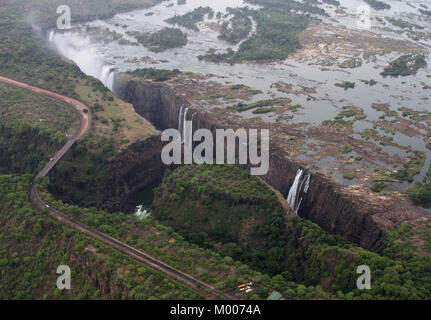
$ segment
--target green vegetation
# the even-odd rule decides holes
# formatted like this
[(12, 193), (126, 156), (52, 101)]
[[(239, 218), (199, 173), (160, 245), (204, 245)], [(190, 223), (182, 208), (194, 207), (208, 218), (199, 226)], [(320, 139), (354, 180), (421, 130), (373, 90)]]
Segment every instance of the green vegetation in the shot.
[[(404, 242), (412, 236), (403, 234), (408, 230), (403, 226), (391, 233), (385, 243), (384, 255), (372, 253), (352, 245), (339, 237), (325, 233), (316, 225), (296, 217), (288, 221), (285, 232), (286, 266), (281, 273), (272, 277), (252, 270), (247, 266), (207, 249), (203, 249), (187, 242), (170, 228), (160, 225), (151, 217), (140, 221), (135, 217), (118, 213), (112, 214), (92, 208), (82, 209), (55, 201), (46, 191), (45, 181), (41, 186), (43, 196), (49, 204), (99, 230), (113, 236), (205, 281), (221, 289), (232, 288), (242, 282), (251, 280), (264, 286), (264, 290), (251, 298), (266, 298), (272, 289), (298, 298), (381, 299), (428, 299), (431, 293), (431, 280), (428, 276), (431, 265), (429, 255), (418, 254), (408, 246), (394, 239), (400, 237)], [(44, 253), (43, 257), (61, 254), (62, 259), (53, 263), (83, 266), (81, 260), (74, 264), (74, 254), (64, 255), (69, 247), (78, 252), (80, 258), (96, 255), (102, 257), (97, 260), (99, 269), (91, 267), (91, 261), (87, 260), (88, 269), (83, 273), (78, 269), (72, 280), (87, 285), (79, 293), (88, 292), (78, 298), (104, 297), (105, 290), (92, 289), (93, 283), (105, 284), (112, 279), (104, 275), (126, 276), (126, 281), (112, 280), (120, 291), (122, 283), (127, 286), (127, 298), (146, 299), (149, 290), (157, 289), (149, 294), (154, 298), (185, 298), (194, 298), (195, 294), (186, 288), (175, 290), (168, 279), (162, 282), (168, 286), (157, 285), (159, 278), (146, 279), (147, 274), (137, 266), (129, 272), (121, 264), (126, 260), (109, 260), (111, 250), (94, 241), (80, 241), (86, 238), (54, 222), (42, 215), (37, 215), (31, 210), (30, 219), (36, 219), (40, 227), (30, 220), (17, 217), (18, 222), (27, 221), (26, 226), (30, 227), (32, 243)], [(28, 182), (23, 186), (10, 180), (3, 181), (0, 177), (1, 190), (19, 187), (20, 193), (7, 191), (0, 193), (7, 195), (8, 202), (26, 208), (17, 200), (20, 194), (23, 202), (27, 202)], [(257, 194), (264, 202), (276, 204), (275, 195), (263, 196), (256, 177), (244, 178), (249, 179), (249, 188), (242, 190), (242, 183), (238, 183), (232, 194), (239, 200), (235, 195)], [(369, 265), (373, 271), (373, 284), (371, 290), (356, 290), (356, 267), (361, 264)], [(247, 175), (246, 172), (235, 173), (225, 169), (225, 175), (216, 174), (211, 181), (216, 180), (220, 188), (211, 189), (221, 194), (229, 194), (223, 184), (231, 186), (230, 179), (237, 181), (237, 174)], [(1, 263), (16, 263), (16, 258), (20, 257), (28, 270), (29, 259), (25, 259), (26, 255), (15, 249), (16, 236), (23, 237), (23, 228), (14, 236), (12, 244), (8, 248), (12, 258), (5, 258), (2, 250)], [(429, 233), (422, 230), (413, 234), (423, 237), (426, 242), (422, 250), (431, 250)], [(196, 182), (192, 180), (188, 184), (189, 178), (184, 181), (189, 187), (206, 189), (206, 179)], [(48, 227), (38, 217), (43, 217), (48, 225), (56, 225), (59, 234), (53, 242)], [(105, 260), (112, 261), (106, 268), (118, 268), (116, 272), (93, 272), (104, 269)], [(208, 206), (209, 219), (218, 214), (217, 208)], [(216, 201), (203, 195), (194, 204)], [(10, 287), (7, 277), (3, 277), (1, 290)], [(36, 233), (48, 239), (46, 244), (38, 242)], [(108, 292), (115, 298), (122, 298), (121, 294), (112, 289)], [(68, 246), (61, 240), (64, 235), (69, 241), (79, 241)], [(188, 201), (181, 200), (183, 209), (191, 208)], [(7, 229), (12, 225), (11, 214), (7, 214)], [(230, 208), (230, 212), (234, 212), (239, 203)], [(149, 281), (155, 285), (139, 286)], [(120, 253), (112, 252), (113, 256), (123, 257)], [(79, 278), (89, 273), (91, 278)], [(162, 293), (168, 287), (170, 295)], [(148, 269), (149, 275), (158, 274)], [(17, 212), (15, 208), (4, 212)], [(40, 263), (34, 258), (30, 263)], [(165, 197), (171, 197), (172, 193), (166, 193)], [(30, 248), (26, 240), (24, 248)], [(41, 265), (46, 266), (46, 257)], [(30, 291), (31, 286), (22, 286)], [(14, 274), (14, 269), (6, 274)], [(6, 297), (14, 296), (8, 292)], [(194, 170), (187, 170), (193, 175)], [(178, 206), (171, 210), (178, 211)], [(31, 297), (38, 296), (31, 292)], [(21, 298), (29, 295), (21, 294)]]
[(427, 172), (426, 177), (423, 182), (424, 183), (418, 182), (417, 182), (412, 186), (408, 188), (405, 192), (413, 202), (414, 204), (423, 206), (427, 207), (431, 207), (431, 167), (430, 165)]
[(416, 205), (420, 205), (424, 206), (429, 207), (431, 206), (431, 184), (430, 182), (426, 183), (422, 183), (418, 182), (412, 186), (408, 188), (405, 192), (413, 202)]
[[(93, 120), (90, 134), (114, 139), (115, 148), (119, 150), (126, 145), (123, 141), (133, 142), (146, 137), (155, 130), (149, 123), (134, 112), (133, 107), (119, 100), (99, 81), (92, 77), (88, 77), (74, 64), (63, 58), (43, 39), (37, 34), (27, 22), (27, 18), (31, 7), (34, 15), (40, 18), (52, 9), (52, 17), (56, 17), (55, 9), (52, 2), (42, 0), (37, 2), (24, 0), (19, 4), (23, 7), (16, 8), (16, 1), (6, 0), (0, 4), (0, 28), (2, 35), (0, 42), (0, 73), (4, 76), (74, 98), (78, 99), (90, 106), (97, 104), (103, 105), (103, 110), (92, 114)], [(75, 18), (78, 18), (78, 12), (89, 12), (91, 5), (87, 4), (77, 9)], [(116, 126), (110, 119), (123, 119), (128, 125)], [(93, 2), (101, 5), (101, 11), (112, 5), (112, 0), (108, 0), (102, 6), (98, 0)], [(70, 0), (59, 4), (69, 4), (73, 7)], [(39, 21), (43, 26), (50, 20)], [(149, 2), (142, 2), (140, 6), (146, 6)], [(128, 2), (124, 1), (125, 8)], [(28, 11), (22, 10), (27, 7)]]
[(128, 32), (129, 35), (136, 37), (137, 41), (144, 46), (149, 48), (150, 51), (157, 52), (163, 52), (171, 48), (177, 48), (185, 46), (188, 42), (187, 35), (177, 28), (170, 28), (166, 27), (154, 33)]
[(79, 128), (80, 121), (77, 113), (69, 106), (38, 94), (32, 93), (24, 89), (18, 88), (0, 83), (0, 167), (9, 172), (29, 172), (34, 173), (48, 160), (49, 156), (55, 153), (68, 139), (66, 135), (72, 136), (76, 134)]
[(391, 110), (389, 104), (381, 104), (373, 103), (371, 107), (377, 111), (384, 112), (384, 116), (387, 117), (398, 117), (399, 115), (396, 110)]
[(384, 2), (376, 0), (364, 0), (364, 2), (365, 2), (370, 5), (370, 6), (376, 10), (381, 10), (390, 9), (391, 7), (390, 5)]
[(214, 11), (209, 7), (201, 7), (197, 8), (193, 11), (185, 14), (181, 16), (175, 16), (166, 20), (165, 21), (171, 24), (175, 24), (181, 26), (191, 29), (197, 32), (199, 31), (199, 29), (196, 24), (202, 21), (203, 21), (205, 15), (209, 14), (210, 16), (214, 16)]
[(343, 81), (345, 82), (339, 83), (335, 83), (335, 86), (343, 88), (346, 90), (350, 88), (352, 89), (355, 88), (355, 82)]
[[(132, 106), (118, 99), (99, 81), (92, 77), (88, 77), (74, 64), (63, 58), (42, 38), (29, 26), (27, 19), (31, 8), (36, 20), (41, 19), (50, 11), (49, 17), (57, 17), (53, 4), (58, 1), (20, 1), (19, 6), (16, 1), (6, 0), (0, 3), (0, 28), (2, 35), (0, 42), (0, 74), (4, 76), (80, 100), (88, 105), (92, 116), (92, 125), (86, 139), (77, 143), (68, 154), (70, 161), (62, 162), (58, 165), (51, 176), (54, 190), (58, 185), (58, 192), (70, 193), (69, 199), (76, 202), (93, 203), (97, 199), (96, 191), (98, 187), (104, 189), (103, 183), (111, 160), (131, 144), (148, 139), (156, 133), (154, 127), (141, 117), (135, 113)], [(71, 128), (77, 121), (72, 108), (45, 98), (41, 95), (33, 96), (9, 94), (3, 96), (8, 105), (2, 105), (1, 111), (7, 118), (0, 118), (0, 158), (4, 169), (9, 172), (35, 172), (58, 150), (65, 141), (65, 133), (72, 134), (73, 130), (66, 131), (62, 118), (67, 120)], [(99, 12), (113, 5), (113, 0), (106, 0), (102, 6), (100, 1), (87, 2), (79, 8), (75, 7), (73, 1), (68, 0), (57, 3), (70, 5), (76, 9), (74, 18), (78, 19), (78, 14), (86, 12), (90, 16), (93, 2), (101, 6)], [(19, 105), (23, 112), (13, 119), (13, 105)], [(56, 20), (52, 21), (48, 20), (39, 21), (42, 26), (54, 27)], [(146, 6), (148, 2), (139, 1), (141, 7)], [(126, 7), (128, 2), (127, 0), (122, 3)], [(64, 115), (58, 114), (63, 109)]]
[(82, 209), (76, 206), (66, 204), (56, 200), (47, 190), (46, 181), (40, 185), (41, 195), (51, 206), (60, 210), (96, 229), (149, 254), (166, 263), (222, 290), (231, 289), (242, 283), (252, 280), (267, 285), (270, 278), (266, 275), (251, 269), (246, 265), (239, 262), (228, 256), (223, 256), (207, 248), (198, 247), (195, 243), (187, 242), (184, 237), (169, 227), (162, 225), (151, 216), (140, 220), (133, 215), (129, 215), (119, 212), (113, 214), (93, 207)]
[(389, 17), (385, 17), (386, 20), (392, 24), (399, 27), (403, 29), (407, 28), (411, 30), (414, 28), (419, 29), (424, 29), (424, 28), (416, 24), (413, 24), (403, 20)]
[(273, 107), (260, 107), (262, 108), (258, 108), (252, 111), (254, 112), (251, 113), (256, 114), (265, 114), (273, 112), (276, 112), (277, 110), (277, 108)]
[[(106, 246), (97, 240), (93, 240), (53, 220), (46, 215), (33, 209), (28, 199), (28, 195), (31, 179), (30, 175), (15, 176), (9, 175), (0, 175), (0, 223), (2, 227), (0, 235), (0, 299), (136, 299), (140, 300), (153, 299), (201, 299), (199, 295), (187, 287), (171, 280), (161, 273), (157, 272)], [(62, 291), (57, 289), (55, 285), (58, 276), (55, 271), (59, 265), (68, 265), (72, 270), (71, 289)]]
[(145, 79), (151, 79), (157, 81), (161, 81), (159, 82), (170, 80), (175, 77), (181, 73), (178, 69), (170, 70), (151, 68), (143, 68), (141, 69), (137, 69), (133, 71), (127, 72), (128, 74), (141, 77)]
[[(317, 14), (324, 16), (327, 16), (326, 12), (322, 9), (317, 6), (317, 1), (311, 0), (306, 1), (302, 2), (293, 1), (275, 0), (246, 0), (245, 2), (256, 5), (262, 6), (265, 10), (269, 12), (273, 10), (275, 12), (283, 13), (287, 13), (293, 11), (300, 11), (308, 13)], [(328, 0), (334, 3), (336, 3), (331, 0)]]
[(347, 59), (340, 64), (338, 66), (342, 68), (352, 68), (350, 69), (361, 67), (362, 65), (362, 59), (360, 58), (349, 58), (351, 59)]
[(369, 80), (359, 80), (362, 82), (367, 85), (373, 86), (378, 83), (376, 82), (378, 81), (376, 81), (373, 79)]
[(198, 58), (200, 60), (204, 60), (206, 61), (218, 63), (223, 62), (228, 62), (232, 64), (234, 63), (234, 59), (235, 53), (231, 48), (228, 48), (226, 52), (222, 53), (218, 53), (217, 54), (216, 49), (212, 48), (207, 51), (205, 55), (199, 55)]
[(294, 104), (296, 105), (290, 105), (288, 109), (290, 110), (288, 111), (296, 112), (300, 109), (304, 109), (304, 107), (303, 106), (299, 104)]
[(390, 62), (389, 66), (385, 67), (384, 70), (381, 74), (383, 76), (394, 76), (392, 77), (404, 76), (415, 75), (419, 69), (425, 67), (427, 63), (423, 54), (408, 54), (402, 56), (391, 62)]
[[(213, 171), (203, 167), (199, 170), (187, 169), (169, 174), (159, 192), (162, 214), (187, 221), (191, 216), (204, 226), (195, 233), (190, 233), (191, 241), (200, 241), (212, 250), (200, 248), (169, 227), (160, 225), (153, 217), (141, 221), (120, 213), (113, 214), (91, 207), (83, 209), (54, 200), (47, 190), (52, 189), (64, 195), (70, 192), (69, 201), (90, 205), (107, 203), (95, 195), (103, 187), (114, 187), (105, 180), (112, 167), (110, 161), (119, 154), (123, 147), (146, 137), (135, 132), (151, 132), (142, 118), (131, 116), (133, 108), (117, 100), (100, 82), (84, 75), (76, 66), (61, 58), (24, 23), (31, 5), (39, 8), (36, 20), (46, 27), (53, 26), (57, 17), (54, 11), (58, 4), (71, 4), (75, 21), (108, 17), (116, 12), (149, 4), (140, 0), (121, 1), (101, 0), (87, 1), (73, 7), (76, 2), (68, 0), (15, 1), (5, 0), (0, 3), (0, 71), (3, 75), (79, 99), (87, 103), (94, 120), (90, 134), (72, 148), (67, 156), (51, 174), (49, 187), (46, 181), (42, 183), (43, 196), (51, 205), (94, 227), (144, 251), (221, 289), (228, 289), (251, 279), (269, 288), (300, 298), (381, 299), (429, 299), (431, 295), (429, 251), (429, 228), (410, 229), (404, 226), (390, 234), (382, 255), (363, 250), (338, 237), (324, 232), (316, 225), (296, 217), (288, 221), (274, 192), (256, 178), (222, 167)], [(0, 176), (0, 239), (0, 297), (5, 298), (35, 298), (172, 299), (199, 298), (194, 292), (112, 250), (61, 225), (34, 211), (28, 202), (30, 177)], [(306, 21), (289, 20), (287, 11), (309, 7), (315, 13), (320, 10), (307, 2), (303, 3), (277, 0), (250, 0), (249, 2), (265, 5), (256, 37), (247, 48), (261, 47), (257, 52), (244, 52), (236, 58), (249, 57), (259, 59), (284, 56), (295, 48), (297, 33), (306, 26)], [(51, 134), (46, 137), (40, 132), (44, 125), (34, 130), (37, 119), (26, 112), (13, 119), (13, 110), (8, 106), (1, 109), (18, 129), (14, 131), (7, 127), (1, 133), (10, 144), (24, 145), (32, 137), (40, 152), (29, 146), (26, 152), (44, 157), (49, 151), (39, 140), (51, 141)], [(75, 291), (59, 292), (54, 289), (56, 266), (66, 263), (72, 267)], [(356, 290), (356, 266), (368, 264), (373, 271), (372, 290)], [(421, 237), (424, 245), (418, 255), (406, 242), (413, 234)], [(51, 128), (67, 131), (62, 118), (56, 116)], [(273, 276), (252, 270), (244, 261), (270, 271)], [(44, 161), (33, 159), (34, 165), (26, 164), (16, 170), (27, 167), (31, 171)], [(178, 228), (185, 232), (198, 227), (186, 223)], [(31, 131), (22, 135), (24, 122), (29, 122)], [(45, 109), (54, 111), (63, 106), (52, 103)], [(143, 74), (161, 80), (154, 70)], [(8, 102), (13, 104), (21, 98), (13, 96)], [(10, 149), (2, 149), (1, 155), (11, 153)], [(36, 108), (45, 102), (36, 100)], [(93, 195), (88, 192), (89, 187), (95, 190)], [(244, 262), (236, 261), (226, 253)]]
[[(251, 17), (257, 23), (256, 33), (252, 35), (240, 45), (237, 51), (229, 50), (225, 53), (217, 53), (213, 50), (209, 51), (206, 55), (199, 56), (200, 59), (216, 62), (220, 62), (237, 63), (245, 61), (285, 60), (292, 53), (301, 47), (298, 37), (299, 33), (306, 29), (311, 19), (309, 16), (299, 15), (291, 12), (291, 10), (301, 10), (315, 13), (324, 14), (324, 10), (308, 4), (302, 4), (298, 2), (290, 1), (273, 0), (269, 1), (257, 0), (249, 0), (250, 3), (260, 5), (264, 8), (260, 10), (251, 10), (247, 8), (237, 9), (237, 15), (240, 15), (241, 19), (248, 19), (245, 17)], [(244, 36), (249, 27), (244, 28), (237, 28), (228, 35), (224, 32), (221, 37), (231, 37), (235, 42)]]
[[(317, 225), (296, 217), (289, 219), (286, 223), (284, 236), (280, 232), (282, 227), (272, 224), (267, 233), (258, 233), (267, 228), (262, 222), (269, 216), (272, 208), (278, 208), (276, 197), (263, 185), (259, 186), (259, 180), (229, 166), (217, 166), (215, 171), (205, 167), (186, 166), (167, 174), (156, 195), (156, 217), (180, 232), (192, 241), (213, 248), (222, 254), (232, 252), (233, 256), (253, 262), (259, 252), (258, 268), (271, 268), (270, 272), (282, 271), (271, 278), (261, 277), (267, 287), (289, 295), (305, 299), (316, 298), (361, 299), (428, 299), (431, 293), (431, 280), (428, 275), (431, 267), (430, 255), (425, 256), (415, 255), (417, 250), (398, 250), (399, 241), (394, 240), (400, 231), (393, 232), (385, 241), (384, 255), (370, 252), (350, 244), (341, 238), (322, 231)], [(373, 271), (372, 290), (356, 290), (356, 267), (363, 264), (368, 265)], [(266, 241), (276, 241), (271, 247), (271, 253), (259, 251), (270, 243)], [(274, 265), (268, 264), (266, 259), (274, 261), (279, 258), (280, 263)], [(177, 208), (181, 201), (181, 211)], [(262, 204), (269, 201), (272, 205)], [(273, 246), (276, 242), (280, 247)], [(410, 256), (404, 256), (409, 251)], [(430, 239), (427, 233), (428, 244)], [(243, 208), (248, 205), (248, 209)]]
[(335, 121), (345, 122), (344, 119), (347, 118), (353, 118), (352, 123), (353, 125), (353, 122), (358, 120), (362, 120), (366, 118), (366, 114), (365, 114), (363, 109), (358, 107), (352, 106), (344, 106), (342, 111), (337, 114), (335, 118)]
[[(234, 257), (241, 253), (244, 259), (254, 259), (255, 251), (278, 238), (277, 243), (284, 243), (279, 250), (280, 257), (273, 251), (269, 254), (261, 251), (257, 268), (273, 267), (282, 272), (264, 281), (266, 286), (288, 295), (302, 298), (377, 299), (427, 299), (431, 293), (431, 279), (427, 275), (431, 267), (430, 255), (423, 258), (414, 255), (417, 250), (410, 250), (410, 257), (405, 259), (396, 255), (398, 242), (392, 242), (395, 233), (390, 234), (391, 237), (385, 240), (385, 255), (381, 255), (364, 250), (351, 244), (338, 236), (330, 235), (311, 222), (295, 217), (288, 220), (285, 225), (285, 235), (280, 238), (279, 227), (271, 226), (268, 233), (259, 233), (260, 228), (256, 228), (256, 223), (265, 219), (269, 213), (257, 213), (279, 207), (275, 196), (256, 178), (232, 167), (218, 165), (215, 171), (205, 167), (187, 166), (168, 173), (157, 191), (156, 201), (157, 218), (170, 225), (192, 241), (213, 248), (224, 255), (230, 250), (234, 252)], [(373, 284), (371, 290), (356, 290), (356, 267), (362, 264), (369, 265), (373, 271)], [(280, 259), (281, 263), (271, 266), (263, 259)], [(269, 200), (273, 205), (262, 205)], [(248, 204), (248, 211), (242, 208)], [(219, 234), (220, 228), (224, 228), (223, 232)], [(181, 201), (181, 210), (177, 209)]]
[(413, 182), (415, 176), (420, 173), (423, 166), (425, 162), (426, 156), (425, 152), (419, 151), (413, 151), (413, 153), (408, 156), (408, 161), (395, 173), (391, 176), (401, 181)]
[(233, 110), (234, 110), (238, 112), (243, 112), (251, 109), (258, 108), (267, 107), (271, 107), (275, 105), (284, 104), (290, 103), (291, 100), (287, 98), (275, 98), (277, 99), (267, 100), (261, 100), (257, 102), (249, 104), (238, 103), (237, 105), (231, 106), (226, 109)]
[(59, 144), (65, 143), (65, 134), (75, 135), (80, 127), (80, 119), (78, 113), (67, 104), (51, 99), (40, 94), (33, 93), (27, 90), (4, 84), (0, 84), (0, 123), (4, 125), (8, 124), (12, 125), (25, 124), (41, 131), (46, 131), (53, 135), (57, 134), (59, 139)]
[[(22, 0), (18, 1), (12, 0), (3, 0), (0, 5), (0, 12), (8, 12), (18, 19), (31, 17), (33, 23), (43, 29), (47, 29), (56, 26), (56, 22), (59, 16), (56, 11), (59, 6), (63, 5), (67, 5), (71, 8), (73, 23), (86, 22), (99, 19), (103, 20), (111, 17), (118, 13), (147, 8), (165, 0), (98, 0), (86, 1), (64, 0)], [(29, 19), (23, 19), (23, 24), (25, 24)]]
[[(304, 269), (302, 273), (305, 285), (309, 285), (319, 279), (325, 278), (330, 283), (331, 291), (335, 297), (342, 299), (427, 299), (431, 292), (431, 279), (430, 275), (431, 265), (429, 226), (424, 225), (418, 234), (421, 238), (426, 240), (425, 245), (418, 249), (414, 244), (419, 243), (413, 239), (415, 232), (408, 229), (408, 225), (404, 224), (392, 231), (386, 236), (383, 254), (379, 255), (353, 246), (335, 236), (329, 235), (320, 230), (317, 226), (296, 217), (292, 222), (288, 240), (289, 244), (306, 243), (306, 245), (295, 251), (295, 255), (301, 256), (308, 261), (295, 267)], [(373, 271), (372, 290), (356, 290), (356, 267), (361, 264), (368, 265)]]
[(338, 119), (334, 120), (325, 120), (322, 122), (322, 126), (328, 126), (337, 130), (341, 130), (345, 128), (346, 127), (352, 127), (353, 123), (354, 125), (354, 120), (347, 120), (347, 121), (343, 119)]
[[(283, 219), (283, 209), (275, 193), (257, 178), (232, 166), (222, 165), (215, 166), (184, 166), (165, 176), (162, 184), (155, 192), (155, 216), (164, 224), (174, 228), (187, 239), (199, 245), (209, 248), (214, 248), (213, 242), (221, 244), (219, 250), (225, 255), (230, 256), (264, 272), (273, 274), (282, 271), (285, 241)], [(178, 208), (177, 201), (182, 201), (182, 207)]]
[(352, 172), (347, 172), (343, 174), (343, 178), (349, 180), (353, 180), (355, 178), (355, 174)]
[(363, 139), (368, 141), (371, 137), (372, 138), (377, 142), (383, 146), (385, 146), (389, 145), (393, 143), (393, 138), (392, 136), (380, 135), (376, 129), (372, 128), (367, 128), (369, 129), (364, 129), (361, 135)]
[(264, 92), (262, 91), (257, 89), (253, 89), (245, 85), (241, 84), (237, 84), (235, 85), (231, 85), (229, 88), (232, 90), (244, 90), (244, 91), (253, 95), (261, 94)]
[(341, 152), (344, 154), (347, 154), (353, 151), (353, 148), (349, 145), (344, 145), (342, 148)]
[(252, 30), (252, 22), (250, 18), (244, 11), (240, 9), (236, 9), (228, 8), (228, 13), (235, 16), (229, 20), (224, 22), (221, 27), (220, 34), (218, 37), (219, 39), (224, 40), (232, 44), (236, 45), (241, 41), (247, 38)]
[(222, 99), (231, 100), (237, 99), (239, 98), (228, 93), (208, 93), (197, 97), (197, 99), (202, 100), (214, 100), (224, 98)]
[(370, 189), (374, 192), (379, 193), (388, 186), (387, 184), (381, 181), (374, 181), (371, 186)]
[(427, 121), (431, 120), (431, 112), (427, 110), (415, 110), (410, 108), (404, 107), (397, 109), (402, 112), (402, 116), (404, 117), (408, 117), (411, 120), (419, 122), (422, 121)]

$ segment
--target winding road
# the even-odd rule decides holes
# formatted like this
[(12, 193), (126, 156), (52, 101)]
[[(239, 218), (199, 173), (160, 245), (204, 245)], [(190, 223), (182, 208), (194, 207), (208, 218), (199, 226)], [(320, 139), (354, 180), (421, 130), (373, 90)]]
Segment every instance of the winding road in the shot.
[[(112, 248), (123, 253), (144, 264), (163, 273), (169, 277), (181, 282), (187, 285), (206, 297), (218, 299), (222, 297), (229, 300), (237, 300), (238, 296), (215, 289), (214, 287), (195, 278), (190, 275), (172, 267), (153, 257), (116, 239), (94, 229), (69, 216), (66, 214), (48, 206), (41, 198), (35, 183), (31, 183), (30, 198), (33, 207), (40, 211), (46, 211), (48, 208), (47, 214), (52, 218), (68, 226), (93, 238), (101, 241)], [(45, 177), (73, 145), (78, 140), (88, 132), (90, 126), (91, 118), (88, 107), (83, 103), (77, 100), (53, 92), (0, 76), (0, 82), (24, 89), (53, 98), (66, 103), (72, 106), (79, 112), (81, 119), (81, 126), (79, 132), (73, 137), (55, 154), (44, 168), (36, 175), (36, 179)], [(208, 291), (202, 291), (203, 287)]]

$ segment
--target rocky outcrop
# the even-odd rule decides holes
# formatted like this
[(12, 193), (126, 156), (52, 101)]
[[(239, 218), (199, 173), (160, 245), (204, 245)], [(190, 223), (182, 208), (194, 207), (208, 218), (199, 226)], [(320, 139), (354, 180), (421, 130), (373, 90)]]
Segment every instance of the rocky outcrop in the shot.
[[(337, 185), (331, 180), (320, 174), (313, 174), (308, 192), (303, 195), (303, 200), (297, 215), (314, 222), (327, 232), (340, 235), (346, 239), (367, 249), (377, 251), (381, 247), (384, 233), (395, 226), (406, 218), (404, 214), (391, 215), (391, 210), (398, 210), (390, 207), (377, 208), (368, 204), (365, 200), (342, 192), (342, 187)], [(117, 76), (114, 91), (120, 98), (134, 105), (136, 112), (148, 119), (156, 126), (161, 129), (178, 127), (178, 116), (182, 105), (190, 105), (183, 97), (179, 96), (166, 84), (137, 79), (131, 79), (126, 76)], [(299, 162), (289, 160), (283, 150), (278, 148), (275, 140), (270, 143), (270, 168), (268, 174), (262, 177), (267, 182), (282, 193), (286, 198), (295, 178), (298, 169), (304, 169)], [(197, 108), (192, 113), (196, 113), (193, 123), (193, 129), (206, 128), (214, 132), (218, 129), (230, 128), (236, 129), (238, 124), (225, 119), (220, 119)], [(411, 210), (411, 216), (420, 215), (417, 211)], [(246, 165), (241, 168), (248, 169)]]

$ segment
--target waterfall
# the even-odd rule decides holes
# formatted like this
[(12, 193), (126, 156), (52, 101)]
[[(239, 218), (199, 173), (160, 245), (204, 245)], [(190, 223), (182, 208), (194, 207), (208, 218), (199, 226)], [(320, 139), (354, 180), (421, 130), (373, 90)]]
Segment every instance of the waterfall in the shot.
[(138, 217), (141, 220), (149, 216), (152, 213), (149, 210), (144, 208), (143, 205), (138, 205), (136, 207), (134, 215)]
[(113, 83), (114, 72), (112, 71), (112, 67), (109, 65), (105, 65), (104, 67), (103, 65), (99, 78), (106, 87), (112, 91)]
[(309, 188), (311, 176), (309, 173), (304, 175), (304, 171), (302, 169), (298, 169), (295, 179), (289, 191), (287, 199), (288, 202), (293, 211), (298, 214), (303, 198), (302, 195), (307, 193)]
[(188, 107), (181, 106), (178, 117), (178, 130), (180, 134), (180, 139), (182, 143), (190, 149), (192, 149), (193, 145), (193, 120), (196, 114), (195, 112), (191, 117), (191, 120), (187, 121), (187, 116), (189, 109)]
[(303, 189), (303, 193), (306, 194), (308, 191), (310, 182), (311, 176), (310, 174), (307, 174), (304, 187)]
[(301, 178), (303, 174), (303, 170), (299, 169), (298, 169), (294, 182), (289, 191), (289, 193), (287, 199), (288, 202), (291, 208), (296, 212), (295, 207), (296, 200), (298, 192), (298, 188), (300, 181)]
[(188, 130), (187, 119), (187, 114), (189, 109), (190, 108), (186, 107), (184, 113), (183, 119), (182, 132), (182, 144), (183, 142), (186, 146), (187, 145), (186, 140), (188, 137), (188, 133), (187, 135)]
[(113, 91), (114, 79), (114, 71), (111, 71), (108, 76), (106, 85), (110, 91)]
[(112, 91), (114, 80), (114, 74), (113, 67), (107, 64), (106, 60), (101, 53), (97, 52), (96, 48), (93, 46), (89, 38), (77, 35), (70, 32), (60, 33), (55, 33), (54, 31), (50, 31), (48, 37), (49, 40), (62, 55), (75, 62), (81, 70), (83, 72), (98, 79), (108, 88)]
[(189, 150), (193, 150), (193, 120), (196, 114), (197, 113), (194, 113), (191, 118), (189, 132), (189, 136), (188, 147), (191, 149)]
[(182, 142), (182, 133), (183, 127), (182, 129), (183, 124), (183, 120), (184, 106), (181, 106), (179, 113), (178, 120), (178, 130), (180, 134), (180, 142)]

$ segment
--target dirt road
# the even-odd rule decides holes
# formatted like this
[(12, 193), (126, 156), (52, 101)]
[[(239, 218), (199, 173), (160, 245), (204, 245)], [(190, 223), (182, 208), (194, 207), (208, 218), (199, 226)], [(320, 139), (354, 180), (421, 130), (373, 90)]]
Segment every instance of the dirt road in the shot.
[[(205, 297), (218, 299), (223, 298), (230, 300), (239, 299), (234, 295), (222, 292), (216, 289), (212, 286), (197, 279), (179, 270), (174, 268), (151, 256), (124, 243), (118, 240), (96, 230), (84, 224), (62, 212), (50, 207), (41, 198), (35, 184), (32, 184), (30, 192), (30, 199), (34, 207), (41, 211), (46, 211), (49, 216), (58, 221), (95, 239), (98, 239), (112, 248), (125, 254), (140, 262), (145, 264), (163, 273), (169, 277), (181, 282), (187, 285), (195, 290)], [(64, 145), (52, 158), (49, 162), (36, 176), (36, 178), (41, 178), (46, 176), (72, 146), (78, 140), (87, 133), (90, 126), (91, 119), (89, 110), (85, 104), (79, 101), (53, 92), (0, 76), (0, 82), (8, 84), (50, 97), (66, 103), (72, 106), (79, 112), (81, 119), (81, 126), (79, 132)], [(206, 288), (205, 292), (202, 288)]]

